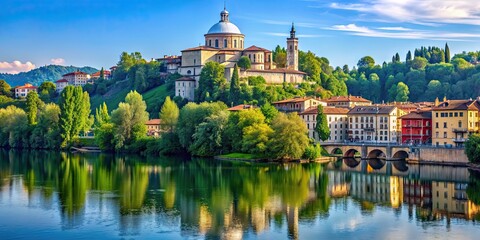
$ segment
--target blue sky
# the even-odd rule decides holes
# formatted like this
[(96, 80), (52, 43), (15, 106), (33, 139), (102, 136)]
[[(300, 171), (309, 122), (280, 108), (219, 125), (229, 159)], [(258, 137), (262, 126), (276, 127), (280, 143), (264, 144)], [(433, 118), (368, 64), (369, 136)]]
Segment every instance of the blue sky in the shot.
[[(146, 59), (179, 54), (182, 49), (197, 46), (205, 41), (203, 36), (213, 24), (219, 21), (219, 13), (223, 8), (224, 0), (191, 0), (101, 1), (85, 0), (81, 1), (65, 0), (0, 0), (0, 72), (18, 72), (53, 63), (78, 66), (109, 67), (115, 65), (122, 51), (140, 51)], [(398, 51), (403, 60), (407, 51), (422, 46), (434, 45), (442, 48), (447, 41), (452, 53), (480, 50), (480, 6), (477, 0), (365, 0), (356, 1), (334, 0), (227, 0), (227, 8), (230, 13), (230, 21), (237, 25), (246, 36), (245, 46), (255, 45), (270, 49), (278, 45), (284, 46), (291, 22), (295, 22), (301, 50), (310, 50), (320, 56), (327, 57), (333, 66), (352, 65), (365, 55), (371, 55), (379, 64), (390, 59)]]

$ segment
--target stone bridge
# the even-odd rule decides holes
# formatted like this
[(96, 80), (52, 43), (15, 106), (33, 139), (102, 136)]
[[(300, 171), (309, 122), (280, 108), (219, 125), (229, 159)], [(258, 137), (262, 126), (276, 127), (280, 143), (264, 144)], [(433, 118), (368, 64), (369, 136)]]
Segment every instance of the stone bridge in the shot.
[(376, 159), (376, 158), (388, 160), (392, 160), (409, 159), (411, 154), (412, 149), (408, 146), (400, 145), (378, 144), (364, 143), (354, 143), (356, 144), (349, 143), (345, 144), (341, 143), (323, 143), (322, 145), (328, 153), (334, 156), (351, 158), (358, 157), (364, 159)]

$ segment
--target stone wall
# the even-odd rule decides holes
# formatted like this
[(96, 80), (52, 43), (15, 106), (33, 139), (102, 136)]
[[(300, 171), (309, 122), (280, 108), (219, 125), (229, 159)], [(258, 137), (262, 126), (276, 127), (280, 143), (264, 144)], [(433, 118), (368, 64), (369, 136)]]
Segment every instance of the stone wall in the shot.
[(443, 163), (464, 165), (468, 163), (468, 159), (465, 153), (463, 148), (454, 149), (448, 148), (413, 148), (411, 153), (409, 155), (409, 160), (421, 162)]

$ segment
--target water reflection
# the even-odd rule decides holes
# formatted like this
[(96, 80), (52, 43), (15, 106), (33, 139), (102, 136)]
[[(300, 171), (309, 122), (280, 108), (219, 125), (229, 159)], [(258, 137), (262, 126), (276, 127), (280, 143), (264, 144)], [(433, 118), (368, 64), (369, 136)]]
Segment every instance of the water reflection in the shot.
[[(222, 162), (204, 159), (191, 159), (147, 158), (136, 156), (88, 155), (74, 155), (62, 153), (0, 151), (0, 205), (9, 207), (15, 201), (24, 201), (32, 206), (40, 205), (40, 209), (57, 209), (62, 229), (66, 230), (91, 226), (119, 226), (109, 230), (120, 236), (143, 236), (160, 233), (173, 238), (198, 237), (232, 239), (242, 239), (265, 233), (285, 232), (283, 236), (298, 240), (306, 232), (301, 232), (301, 224), (318, 224), (318, 219), (329, 219), (336, 204), (342, 204), (345, 212), (358, 210), (362, 216), (369, 216), (386, 207), (393, 210), (395, 215), (400, 215), (403, 207), (408, 210), (408, 217), (421, 223), (447, 220), (450, 225), (450, 218), (479, 219), (480, 179), (476, 174), (471, 174), (464, 168), (410, 165), (403, 162), (387, 162), (378, 159), (362, 160), (353, 158), (345, 159), (325, 165), (319, 164), (257, 164)], [(8, 226), (7, 222), (0, 222), (0, 226)], [(355, 205), (349, 211), (350, 201)], [(153, 233), (145, 233), (147, 228)]]

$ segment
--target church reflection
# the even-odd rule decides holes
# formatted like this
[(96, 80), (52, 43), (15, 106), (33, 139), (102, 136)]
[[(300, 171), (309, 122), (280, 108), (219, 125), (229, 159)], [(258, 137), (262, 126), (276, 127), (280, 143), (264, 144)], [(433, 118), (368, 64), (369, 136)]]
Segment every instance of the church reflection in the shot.
[(378, 207), (390, 207), (395, 211), (408, 210), (408, 216), (420, 222), (440, 221), (445, 219), (460, 218), (469, 220), (478, 219), (480, 196), (480, 177), (469, 173), (467, 169), (437, 166), (408, 165), (405, 161), (388, 162), (377, 159), (364, 160), (348, 158), (326, 164), (253, 164), (214, 161), (206, 159), (144, 158), (136, 156), (88, 155), (71, 155), (47, 152), (34, 154), (25, 154), (14, 152), (0, 152), (0, 177), (5, 180), (0, 183), (0, 198), (17, 191), (28, 199), (39, 199), (43, 208), (58, 208), (64, 228), (74, 228), (82, 225), (87, 217), (93, 214), (100, 221), (116, 220), (120, 237), (141, 236), (143, 225), (152, 224), (166, 231), (178, 231), (184, 236), (230, 239), (247, 239), (249, 234), (260, 234), (266, 230), (285, 229), (290, 239), (302, 239), (299, 224), (321, 218), (328, 218), (332, 203), (340, 199), (349, 199), (359, 206), (361, 214), (371, 214)]

